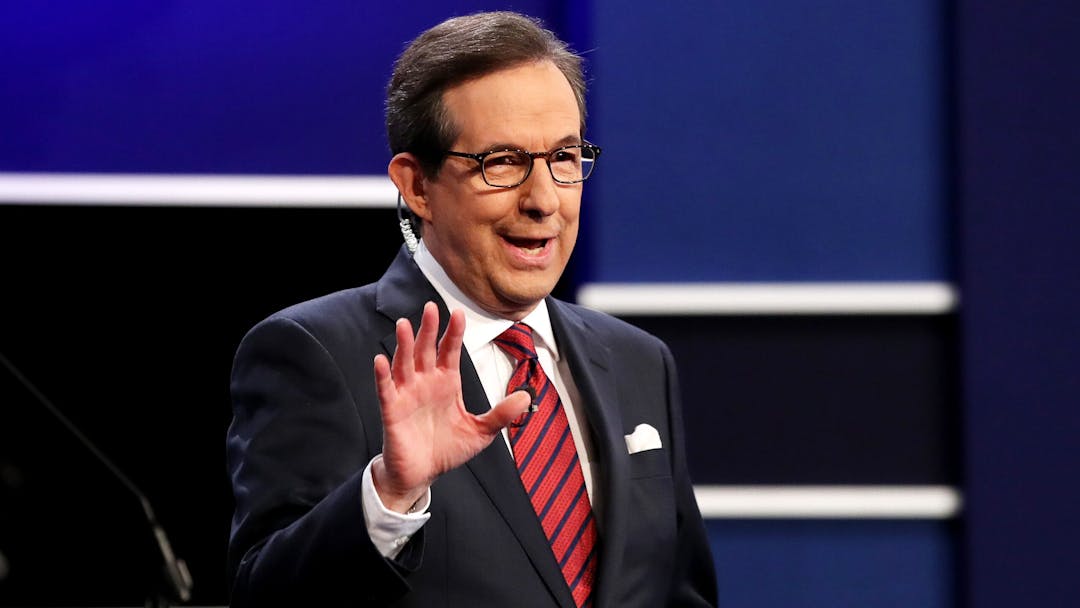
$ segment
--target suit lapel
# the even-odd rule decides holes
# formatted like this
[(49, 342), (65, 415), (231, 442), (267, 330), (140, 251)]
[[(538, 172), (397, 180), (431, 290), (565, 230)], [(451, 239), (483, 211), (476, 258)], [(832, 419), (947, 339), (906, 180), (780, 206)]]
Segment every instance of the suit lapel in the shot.
[[(517, 539), (538, 573), (561, 606), (573, 608), (574, 603), (553, 555), (543, 529), (521, 484), (514, 461), (501, 435), (487, 448), (468, 462), (464, 467), (474, 476)], [(376, 309), (391, 321), (391, 330), (381, 341), (387, 355), (392, 357), (397, 345), (393, 324), (399, 318), (408, 318), (415, 329), (419, 325), (424, 303), (429, 300), (437, 303), (440, 314), (440, 336), (445, 329), (449, 319), (449, 313), (444, 302), (413, 261), (410, 255), (403, 249), (379, 282), (376, 299)], [(469, 354), (462, 348), (461, 365), (462, 391), (467, 410), (475, 414), (487, 412), (491, 407)]]
[[(387, 270), (378, 282), (376, 289), (376, 310), (387, 318), (391, 324), (389, 339), (396, 348), (396, 339), (393, 332), (393, 324), (400, 318), (408, 318), (415, 328), (419, 322), (425, 302), (430, 300), (439, 303), (440, 309), (444, 310), (445, 306), (435, 290), (427, 280), (408, 252), (404, 245)], [(444, 327), (447, 320), (440, 318), (440, 324)], [(389, 348), (388, 354), (393, 354), (393, 348)]]
[(595, 333), (571, 307), (553, 298), (547, 298), (553, 328), (562, 356), (567, 358), (567, 363), (583, 403), (575, 404), (585, 410), (598, 460), (593, 479), (599, 482), (599, 499), (594, 506), (598, 517), (600, 544), (598, 559), (598, 581), (594, 605), (599, 606), (613, 605), (625, 540), (626, 518), (632, 516), (619, 507), (627, 503), (629, 468), (610, 353), (603, 339)]

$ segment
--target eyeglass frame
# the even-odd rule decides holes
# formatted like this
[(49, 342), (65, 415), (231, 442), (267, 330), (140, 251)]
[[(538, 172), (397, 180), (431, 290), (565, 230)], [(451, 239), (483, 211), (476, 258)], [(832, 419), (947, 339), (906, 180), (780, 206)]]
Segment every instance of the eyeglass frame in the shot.
[[(444, 156), (452, 156), (473, 159), (479, 163), (482, 178), (488, 186), (496, 188), (513, 188), (521, 185), (530, 177), (537, 158), (548, 160), (551, 155), (563, 150), (571, 148), (579, 148), (583, 150), (589, 150), (593, 152), (593, 162), (598, 158), (602, 150), (599, 146), (586, 142), (561, 146), (545, 152), (532, 152), (516, 148), (501, 148), (479, 153), (470, 153), (448, 150), (443, 152)], [(490, 155), (505, 152), (518, 152), (526, 155), (531, 159), (524, 175), (520, 181), (511, 185), (497, 185), (489, 182), (484, 167), (484, 160)], [(579, 180), (566, 181), (556, 177), (550, 163), (547, 162), (549, 173), (554, 181), (561, 184), (570, 185), (584, 182), (591, 176), (592, 170)]]

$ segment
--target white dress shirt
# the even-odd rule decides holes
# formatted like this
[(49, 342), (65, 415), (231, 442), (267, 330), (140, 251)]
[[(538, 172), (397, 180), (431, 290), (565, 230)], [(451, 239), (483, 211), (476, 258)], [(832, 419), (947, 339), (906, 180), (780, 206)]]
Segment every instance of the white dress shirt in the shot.
[[(413, 258), (451, 311), (463, 309), (466, 321), (463, 345), (471, 359), (490, 403), (495, 404), (505, 398), (507, 386), (517, 362), (492, 341), (515, 322), (491, 315), (479, 307), (457, 288), (421, 240)], [(546, 302), (542, 301), (522, 321), (532, 328), (539, 363), (559, 393), (576, 447), (590, 501), (594, 503), (593, 452), (584, 415), (575, 404), (580, 403), (580, 394), (572, 379), (566, 360), (560, 356), (551, 325)], [(426, 512), (431, 502), (430, 489), (407, 515), (391, 511), (384, 506), (375, 491), (370, 462), (363, 474), (362, 493), (365, 521), (372, 540), (385, 557), (396, 557), (412, 535), (416, 533), (431, 516)], [(504, 429), (502, 434), (506, 447), (510, 449), (508, 430)]]

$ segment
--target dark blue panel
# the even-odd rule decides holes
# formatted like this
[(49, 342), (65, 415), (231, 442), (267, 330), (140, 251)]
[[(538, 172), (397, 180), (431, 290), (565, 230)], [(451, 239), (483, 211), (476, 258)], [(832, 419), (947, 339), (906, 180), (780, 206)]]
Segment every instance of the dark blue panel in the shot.
[(1076, 606), (1080, 595), (1080, 487), (1075, 480), (1080, 464), (1080, 240), (1080, 69), (1080, 6), (1073, 1), (1032, 4), (964, 1), (958, 10), (960, 139), (962, 260), (964, 382), (968, 513), (967, 546), (971, 606), (981, 608)]
[[(505, 3), (488, 0), (414, 1), (406, 9), (394, 3), (335, 0), (323, 2), (257, 1), (201, 2), (69, 1), (7, 2), (0, 9), (0, 70), (5, 84), (0, 106), (0, 171), (29, 171), (384, 174), (389, 156), (383, 126), (384, 89), (394, 60), (406, 42), (445, 17), (482, 9), (505, 8)], [(555, 1), (529, 0), (514, 2), (514, 8), (555, 22), (562, 18)]]
[(846, 521), (812, 520), (801, 521), (759, 520), (745, 521), (709, 520), (707, 525), (716, 564), (721, 606), (764, 608), (870, 607), (877, 608), (952, 608), (955, 604), (955, 572), (953, 540), (950, 524), (932, 521)]
[(952, 316), (800, 316), (626, 317), (628, 321), (660, 337), (669, 345), (678, 364), (685, 415), (687, 452), (694, 481), (700, 484), (953, 484), (960, 482), (959, 412), (954, 354), (955, 320)]
[(946, 159), (943, 24), (938, 1), (883, 3), (760, 1), (676, 3), (632, 3), (596, 0), (592, 137), (605, 148), (591, 206), (585, 213), (585, 227), (593, 239), (588, 280), (607, 281), (906, 280), (946, 278)]

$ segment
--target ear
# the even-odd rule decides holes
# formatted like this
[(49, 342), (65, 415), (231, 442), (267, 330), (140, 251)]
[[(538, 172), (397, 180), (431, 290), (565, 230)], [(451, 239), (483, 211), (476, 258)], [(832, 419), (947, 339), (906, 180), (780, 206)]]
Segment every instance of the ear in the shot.
[(420, 219), (429, 220), (430, 218), (425, 187), (425, 178), (418, 158), (410, 153), (404, 152), (396, 155), (392, 158), (388, 166), (388, 174), (410, 211)]

